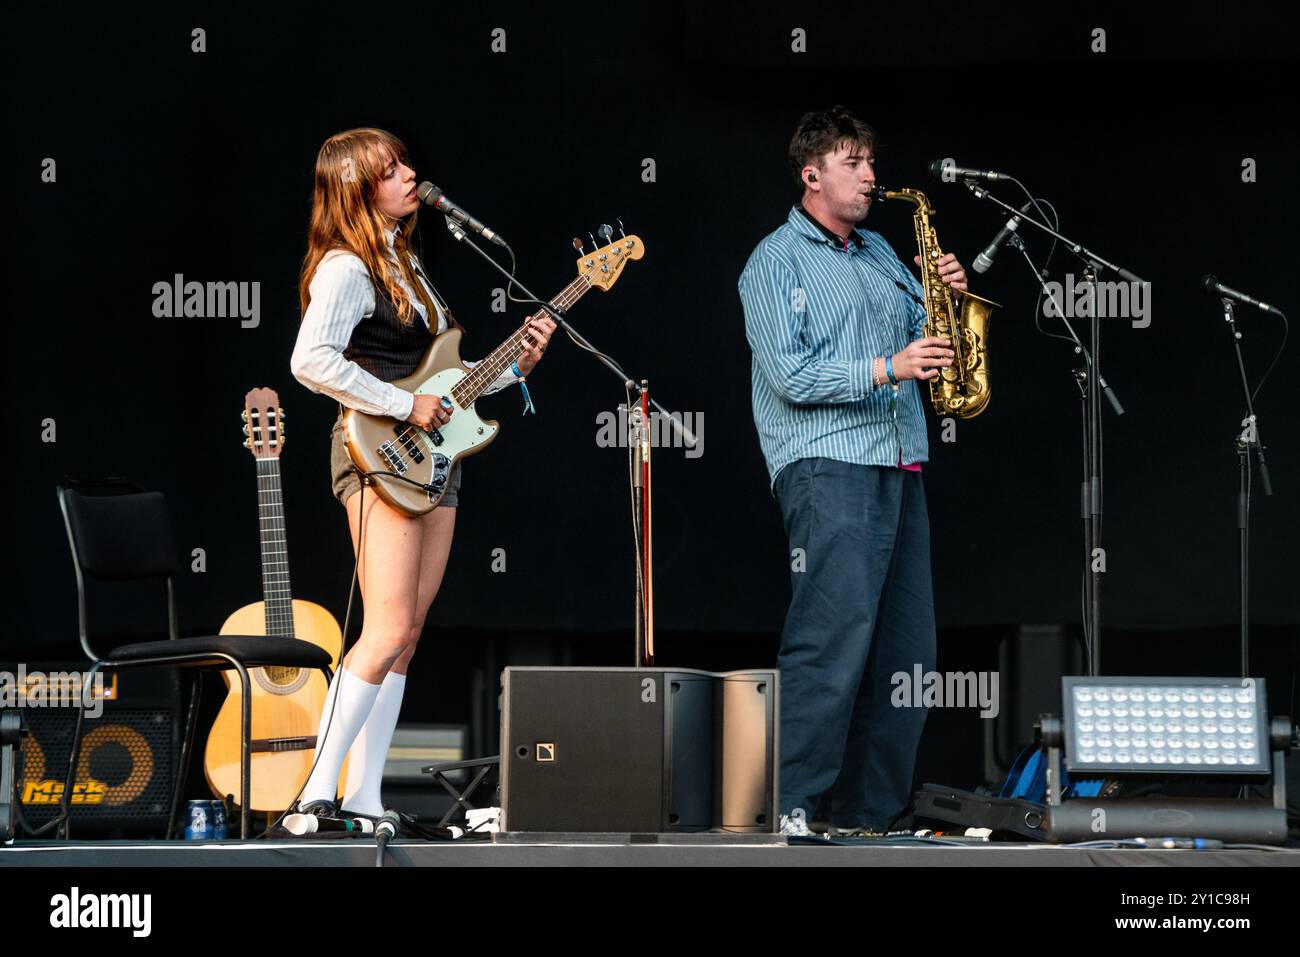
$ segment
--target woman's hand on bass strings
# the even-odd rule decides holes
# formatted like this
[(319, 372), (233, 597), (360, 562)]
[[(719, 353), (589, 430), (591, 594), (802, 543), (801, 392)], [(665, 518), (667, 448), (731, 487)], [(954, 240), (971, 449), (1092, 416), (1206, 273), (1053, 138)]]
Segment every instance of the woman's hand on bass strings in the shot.
[(556, 323), (550, 317), (542, 317), (530, 321), (525, 341), (525, 348), (517, 361), (520, 370), (526, 377), (541, 359), (551, 336), (556, 327)]
[(444, 397), (424, 394), (417, 394), (414, 398), (412, 410), (406, 421), (416, 425), (427, 431), (446, 424), (451, 418), (451, 411), (443, 402)]

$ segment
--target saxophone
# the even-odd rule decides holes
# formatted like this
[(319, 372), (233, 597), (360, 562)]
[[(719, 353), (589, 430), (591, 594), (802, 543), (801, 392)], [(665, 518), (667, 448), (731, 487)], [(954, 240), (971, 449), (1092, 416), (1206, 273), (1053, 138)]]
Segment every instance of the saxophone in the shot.
[(962, 297), (960, 313), (956, 311), (951, 291), (940, 278), (937, 263), (944, 254), (940, 248), (931, 221), (934, 211), (924, 193), (911, 189), (889, 190), (874, 186), (872, 198), (886, 200), (902, 200), (915, 204), (914, 225), (920, 256), (927, 317), (923, 334), (950, 340), (955, 354), (952, 365), (941, 369), (939, 375), (929, 379), (932, 405), (938, 415), (972, 419), (985, 409), (990, 399), (990, 386), (987, 355), (988, 320), (998, 304), (967, 291)]

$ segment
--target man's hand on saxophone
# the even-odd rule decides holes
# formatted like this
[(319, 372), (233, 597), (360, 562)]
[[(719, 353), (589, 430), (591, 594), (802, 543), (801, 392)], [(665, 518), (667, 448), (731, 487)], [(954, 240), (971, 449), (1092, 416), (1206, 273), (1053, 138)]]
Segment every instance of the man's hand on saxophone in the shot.
[[(941, 280), (955, 293), (959, 295), (965, 292), (968, 288), (966, 274), (964, 269), (952, 253), (947, 253), (938, 260), (937, 265)], [(919, 268), (921, 265), (921, 260), (919, 255), (914, 257), (914, 261)]]
[[(924, 337), (910, 343), (901, 351), (892, 356), (892, 374), (899, 382), (910, 379), (926, 380), (938, 375), (941, 368), (951, 365), (955, 354), (951, 347), (951, 341), (940, 337)], [(878, 356), (873, 363), (874, 381), (883, 384), (888, 382), (886, 358)]]

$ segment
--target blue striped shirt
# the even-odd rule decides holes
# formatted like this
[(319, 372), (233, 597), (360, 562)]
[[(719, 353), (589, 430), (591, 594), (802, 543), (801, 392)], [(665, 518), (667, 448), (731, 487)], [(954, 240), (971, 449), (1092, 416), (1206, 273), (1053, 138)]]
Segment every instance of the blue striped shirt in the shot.
[(926, 310), (898, 287), (900, 282), (919, 299), (924, 296), (920, 283), (879, 234), (857, 228), (853, 242), (842, 243), (796, 206), (784, 224), (758, 243), (738, 281), (748, 341), (752, 351), (752, 403), (755, 422), (772, 484), (783, 467), (801, 458), (824, 457), (854, 464), (894, 466), (928, 461), (928, 440), (920, 392), (914, 379), (901, 381), (896, 416), (889, 410), (893, 392), (887, 380), (873, 390), (871, 379), (872, 357), (892, 355), (922, 334)]

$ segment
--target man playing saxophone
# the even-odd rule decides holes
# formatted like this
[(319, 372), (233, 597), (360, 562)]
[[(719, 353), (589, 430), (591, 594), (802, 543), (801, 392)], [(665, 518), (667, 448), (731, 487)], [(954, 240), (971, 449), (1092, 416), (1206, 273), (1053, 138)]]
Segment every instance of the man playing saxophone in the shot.
[[(930, 379), (953, 362), (950, 340), (921, 335), (926, 316), (921, 285), (879, 234), (856, 228), (872, 207), (875, 133), (840, 106), (804, 115), (788, 147), (791, 170), (803, 193), (784, 224), (757, 244), (738, 282), (752, 360), (752, 404), (756, 427), (790, 546), (792, 597), (782, 633), (778, 662), (781, 673), (781, 830), (804, 835), (820, 796), (830, 791), (830, 822), (836, 833), (885, 831), (907, 804), (925, 710), (891, 704), (891, 675), (933, 670), (936, 656), (928, 520), (920, 467), (929, 457), (920, 381)], [(951, 253), (935, 264), (944, 283), (958, 295), (966, 289), (966, 272)]]

